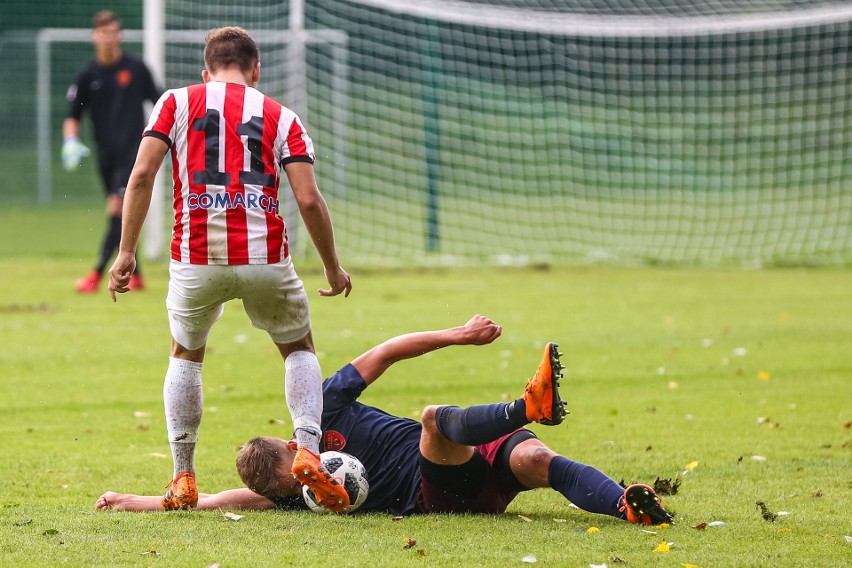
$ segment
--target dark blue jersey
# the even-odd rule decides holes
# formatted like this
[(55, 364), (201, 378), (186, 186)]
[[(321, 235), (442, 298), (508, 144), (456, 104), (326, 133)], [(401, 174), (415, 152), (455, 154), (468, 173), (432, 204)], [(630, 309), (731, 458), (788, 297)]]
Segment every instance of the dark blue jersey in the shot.
[(396, 515), (409, 515), (417, 512), (416, 498), (420, 485), (419, 458), (419, 445), (422, 427), (417, 421), (388, 414), (380, 409), (359, 403), (357, 399), (367, 386), (360, 374), (351, 364), (347, 364), (323, 383), (324, 405), (322, 420), (323, 434), (322, 447), (323, 451), (333, 450), (346, 452), (358, 458), (365, 467), (370, 487), (367, 500), (359, 510), (364, 511), (381, 511)]

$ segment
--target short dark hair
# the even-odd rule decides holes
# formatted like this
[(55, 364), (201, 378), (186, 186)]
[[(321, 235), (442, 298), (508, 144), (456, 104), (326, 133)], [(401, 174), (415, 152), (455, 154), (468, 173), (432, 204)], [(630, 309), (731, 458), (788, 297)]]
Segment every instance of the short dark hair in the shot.
[(243, 71), (249, 71), (253, 69), (259, 60), (259, 51), (256, 44), (247, 31), (240, 27), (234, 26), (211, 29), (206, 36), (206, 44), (204, 52), (204, 60), (207, 70), (211, 73), (223, 68), (236, 67)]
[(236, 468), (244, 484), (253, 491), (263, 496), (276, 496), (279, 492), (279, 469), (281, 465), (282, 457), (277, 448), (272, 445), (274, 438), (262, 437), (257, 437), (250, 440), (241, 446), (236, 461)]
[(117, 23), (121, 28), (121, 23), (116, 14), (108, 10), (102, 10), (93, 15), (92, 22), (92, 28), (95, 29), (115, 23)]

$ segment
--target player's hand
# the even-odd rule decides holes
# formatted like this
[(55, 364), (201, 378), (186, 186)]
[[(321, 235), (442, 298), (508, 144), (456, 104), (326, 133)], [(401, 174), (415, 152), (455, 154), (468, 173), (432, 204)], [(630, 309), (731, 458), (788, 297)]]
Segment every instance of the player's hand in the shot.
[(72, 136), (64, 140), (61, 154), (63, 166), (66, 171), (72, 171), (81, 166), (84, 157), (88, 157), (91, 153), (88, 147), (83, 144), (76, 136)]
[(335, 269), (324, 268), (325, 275), (330, 287), (329, 289), (318, 289), (320, 296), (334, 296), (338, 295), (342, 292), (346, 298), (350, 294), (352, 287), (351, 279), (348, 274), (343, 268), (339, 266)]
[(498, 338), (502, 333), (502, 327), (487, 317), (477, 314), (472, 318), (462, 327), (466, 343), (474, 345), (484, 345), (489, 344)]
[(116, 293), (125, 293), (129, 291), (129, 285), (131, 277), (136, 267), (136, 263), (135, 254), (128, 252), (120, 251), (115, 261), (109, 271), (109, 292), (114, 303), (116, 300)]

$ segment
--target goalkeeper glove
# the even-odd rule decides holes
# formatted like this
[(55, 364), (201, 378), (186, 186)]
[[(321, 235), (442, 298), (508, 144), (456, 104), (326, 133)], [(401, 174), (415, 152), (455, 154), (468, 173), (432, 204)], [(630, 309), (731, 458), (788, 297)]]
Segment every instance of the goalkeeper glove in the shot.
[(72, 171), (81, 166), (83, 158), (89, 156), (91, 152), (88, 147), (83, 144), (77, 137), (72, 136), (66, 139), (63, 144), (62, 151), (62, 161), (64, 169), (68, 171)]

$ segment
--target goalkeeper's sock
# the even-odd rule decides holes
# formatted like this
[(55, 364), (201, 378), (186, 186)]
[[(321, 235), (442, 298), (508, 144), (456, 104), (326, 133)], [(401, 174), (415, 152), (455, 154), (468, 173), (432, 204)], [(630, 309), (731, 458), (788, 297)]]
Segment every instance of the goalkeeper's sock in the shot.
[(559, 492), (575, 505), (585, 511), (624, 518), (624, 514), (619, 512), (618, 508), (619, 502), (624, 493), (624, 488), (606, 475), (594, 467), (570, 460), (562, 456), (556, 456), (550, 463), (548, 471), (548, 480), (550, 487)]
[(436, 412), (436, 424), (438, 429), (446, 438), (457, 443), (467, 445), (477, 445), (491, 442), (529, 423), (526, 417), (526, 406), (522, 398), (509, 403), (497, 403), (460, 408), (455, 406), (441, 406)]
[(110, 216), (108, 219), (107, 228), (101, 248), (99, 259), (95, 269), (99, 274), (103, 274), (105, 269), (113, 254), (119, 248), (121, 237), (121, 226), (122, 224), (121, 217)]
[(203, 411), (203, 400), (201, 375), (202, 363), (170, 357), (165, 379), (163, 395), (168, 435), (174, 463), (174, 478), (183, 472), (194, 472), (194, 453)]

